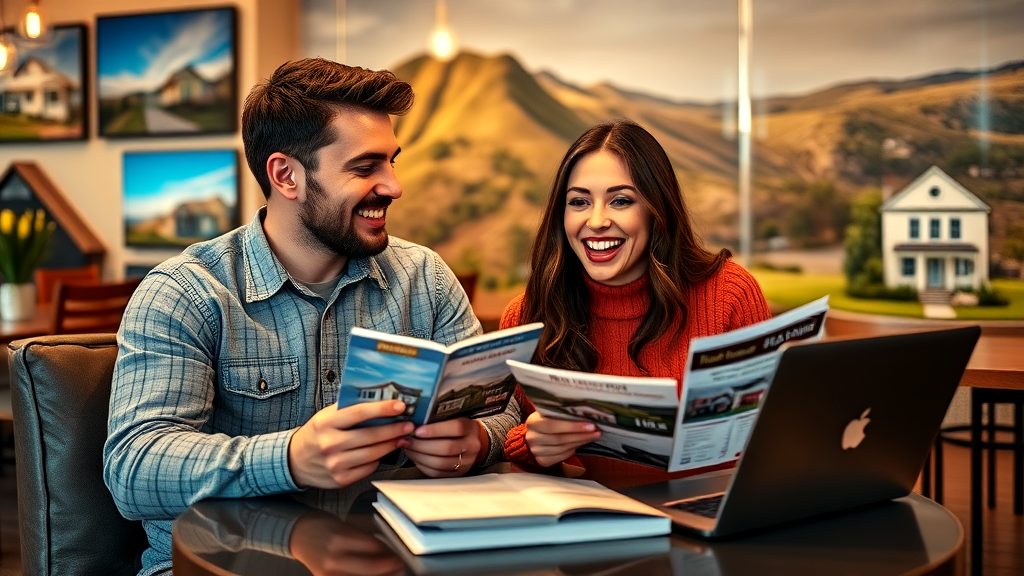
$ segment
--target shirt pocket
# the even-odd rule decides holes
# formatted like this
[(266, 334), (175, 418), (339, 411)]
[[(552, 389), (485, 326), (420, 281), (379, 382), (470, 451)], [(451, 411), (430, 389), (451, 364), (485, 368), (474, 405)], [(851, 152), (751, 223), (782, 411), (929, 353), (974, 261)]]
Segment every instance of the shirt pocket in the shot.
[(265, 433), (288, 429), (300, 424), (297, 420), (301, 410), (299, 367), (297, 357), (229, 359), (224, 361), (221, 366), (223, 388), (226, 393), (222, 407), (225, 419), (218, 418), (225, 431), (233, 434), (244, 435)]

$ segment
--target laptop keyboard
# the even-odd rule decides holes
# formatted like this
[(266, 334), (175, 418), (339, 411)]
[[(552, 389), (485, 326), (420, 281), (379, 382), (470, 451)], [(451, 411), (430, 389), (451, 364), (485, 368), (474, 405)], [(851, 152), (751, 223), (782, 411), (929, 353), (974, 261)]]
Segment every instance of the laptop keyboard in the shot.
[(674, 508), (690, 513), (709, 518), (716, 518), (720, 505), (724, 498), (724, 494), (718, 494), (710, 496), (679, 502), (670, 505)]

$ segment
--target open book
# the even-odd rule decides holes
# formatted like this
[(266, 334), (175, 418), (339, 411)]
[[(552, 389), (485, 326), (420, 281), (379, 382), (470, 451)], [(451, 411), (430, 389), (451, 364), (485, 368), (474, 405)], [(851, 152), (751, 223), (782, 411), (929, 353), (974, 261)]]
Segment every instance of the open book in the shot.
[(602, 433), (601, 439), (578, 448), (577, 453), (604, 455), (665, 469), (672, 472), (717, 465), (737, 460), (746, 444), (762, 400), (772, 381), (784, 345), (799, 340), (815, 340), (821, 338), (828, 306), (827, 296), (765, 321), (726, 333), (691, 340), (684, 376), (685, 386), (680, 400), (675, 378), (625, 377), (552, 369), (513, 360), (508, 362), (523, 390), (542, 414), (552, 417), (594, 421)]
[[(502, 412), (514, 393), (515, 383), (505, 359), (528, 361), (532, 356), (543, 327), (539, 322), (479, 335), (448, 346), (431, 341), (370, 330), (357, 327), (352, 328), (338, 399), (339, 408), (363, 402), (386, 400), (402, 400), (406, 405), (406, 412), (399, 419), (412, 420), (416, 425), (461, 417), (477, 418)], [(363, 425), (378, 425), (395, 419), (374, 419)]]
[(656, 509), (591, 481), (524, 473), (510, 473), (446, 479), (386, 480), (372, 482), (379, 492), (374, 507), (414, 555), (457, 551), (644, 537), (668, 534), (671, 528), (669, 518)]

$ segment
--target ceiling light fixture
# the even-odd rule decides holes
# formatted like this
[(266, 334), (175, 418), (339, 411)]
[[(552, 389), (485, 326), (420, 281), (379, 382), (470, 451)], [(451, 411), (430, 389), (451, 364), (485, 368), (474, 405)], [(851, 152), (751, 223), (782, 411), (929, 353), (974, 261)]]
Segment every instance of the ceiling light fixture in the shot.
[(0, 75), (4, 75), (11, 72), (14, 68), (16, 64), (16, 56), (17, 50), (12, 39), (8, 37), (6, 30), (6, 25), (4, 19), (4, 9), (3, 0), (0, 0)]
[(19, 22), (18, 30), (20, 35), (27, 40), (36, 41), (42, 40), (47, 31), (45, 21), (39, 8), (40, 0), (29, 0), (25, 9)]

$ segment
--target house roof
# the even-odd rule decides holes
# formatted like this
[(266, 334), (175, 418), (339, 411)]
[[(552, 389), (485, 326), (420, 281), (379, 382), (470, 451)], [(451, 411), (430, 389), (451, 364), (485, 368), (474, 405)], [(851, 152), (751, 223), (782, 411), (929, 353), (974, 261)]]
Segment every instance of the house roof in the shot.
[[(899, 204), (904, 201), (909, 194), (917, 190), (930, 178), (936, 176), (943, 180), (950, 188), (965, 198), (972, 207), (978, 211), (991, 212), (990, 207), (978, 197), (938, 167), (933, 165), (910, 183), (883, 203), (880, 208), (881, 212), (900, 210)], [(949, 206), (936, 206), (934, 210), (949, 211)], [(922, 211), (927, 211), (927, 208), (917, 208)]]
[(420, 396), (423, 391), (419, 389), (405, 386), (393, 381), (390, 381), (379, 384), (370, 386), (362, 387), (362, 389), (380, 389), (388, 387), (392, 387), (404, 394), (412, 396)]
[(193, 65), (189, 64), (183, 68), (171, 74), (164, 83), (159, 86), (155, 91), (158, 92), (163, 90), (182, 80), (184, 78), (190, 76), (205, 84), (210, 84), (211, 82), (205, 78), (195, 69)]
[[(6, 90), (26, 89), (48, 84), (51, 86), (56, 85), (71, 89), (77, 88), (77, 83), (73, 80), (41, 59), (34, 57), (29, 57), (21, 63), (11, 76), (2, 86)], [(28, 69), (33, 63), (41, 69), (42, 73), (37, 75), (25, 75)]]
[(0, 191), (4, 188), (9, 179), (15, 174), (27, 185), (49, 214), (65, 232), (82, 254), (88, 257), (103, 257), (106, 252), (105, 246), (78, 213), (68, 202), (57, 187), (35, 162), (18, 161), (12, 163), (0, 180)]

